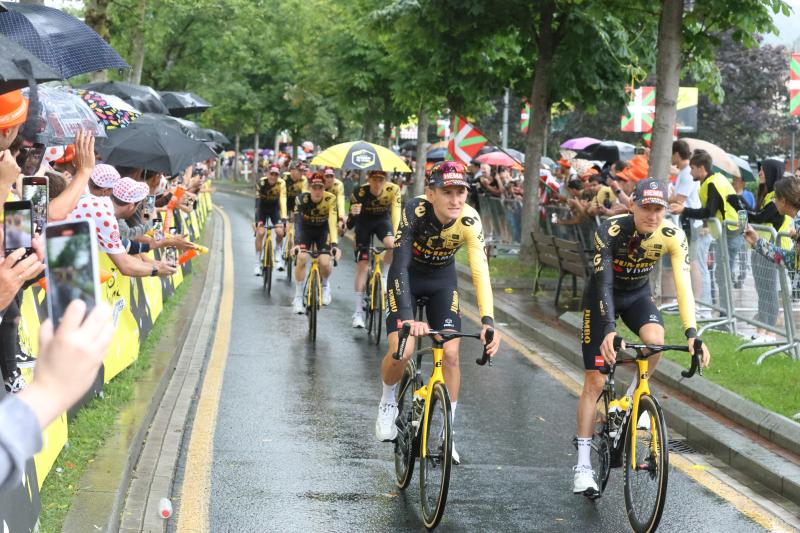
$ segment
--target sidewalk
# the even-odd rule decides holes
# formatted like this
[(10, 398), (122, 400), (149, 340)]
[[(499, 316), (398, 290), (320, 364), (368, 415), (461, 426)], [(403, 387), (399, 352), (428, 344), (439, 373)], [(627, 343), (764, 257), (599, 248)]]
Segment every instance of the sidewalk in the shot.
[[(654, 379), (670, 427), (685, 437), (687, 442), (696, 448), (707, 451), (786, 500), (790, 511), (797, 516), (800, 503), (800, 424), (769, 411), (699, 376), (686, 380), (679, 374), (683, 367), (663, 358)], [(583, 368), (580, 346), (580, 289), (576, 300), (571, 298), (571, 286), (562, 292), (561, 309), (557, 310), (553, 307), (554, 293), (546, 288), (542, 295), (533, 297), (530, 289), (508, 289), (494, 284), (495, 319), (499, 327), (517, 331), (537, 344), (561, 357), (580, 372)], [(459, 288), (463, 293), (462, 302), (474, 302), (475, 298), (468, 267), (457, 263), (460, 279)], [(633, 375), (623, 370), (617, 372), (618, 381), (626, 387)]]

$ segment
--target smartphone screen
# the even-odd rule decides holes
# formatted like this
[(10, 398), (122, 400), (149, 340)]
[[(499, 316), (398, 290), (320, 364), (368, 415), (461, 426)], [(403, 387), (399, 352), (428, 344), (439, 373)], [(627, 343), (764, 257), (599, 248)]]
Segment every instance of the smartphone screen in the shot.
[(48, 177), (31, 177), (25, 176), (23, 179), (22, 199), (30, 201), (33, 209), (34, 232), (42, 233), (46, 225), (47, 221), (48, 201), (49, 201), (48, 192)]
[(67, 307), (73, 300), (78, 299), (86, 303), (87, 312), (95, 306), (100, 297), (99, 270), (94, 224), (91, 220), (52, 223), (46, 227), (46, 254), (48, 286), (47, 290), (48, 310), (55, 326), (59, 324)]
[(33, 225), (32, 219), (33, 215), (32, 205), (30, 201), (16, 201), (4, 203), (4, 240), (5, 254), (7, 255), (19, 248), (25, 248), (28, 254), (32, 251)]
[(31, 175), (36, 174), (40, 167), (45, 154), (45, 144), (37, 143), (28, 149), (26, 157), (21, 169), (21, 173), (24, 175)]

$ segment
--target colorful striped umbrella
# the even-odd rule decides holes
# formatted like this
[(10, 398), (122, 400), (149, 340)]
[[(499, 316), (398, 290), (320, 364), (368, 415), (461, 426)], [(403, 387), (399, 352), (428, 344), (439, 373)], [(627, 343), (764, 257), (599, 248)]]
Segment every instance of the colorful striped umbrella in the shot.
[(72, 93), (80, 97), (83, 101), (94, 113), (101, 124), (108, 130), (125, 127), (142, 115), (138, 110), (118, 97), (113, 95), (109, 95), (85, 89), (67, 89)]

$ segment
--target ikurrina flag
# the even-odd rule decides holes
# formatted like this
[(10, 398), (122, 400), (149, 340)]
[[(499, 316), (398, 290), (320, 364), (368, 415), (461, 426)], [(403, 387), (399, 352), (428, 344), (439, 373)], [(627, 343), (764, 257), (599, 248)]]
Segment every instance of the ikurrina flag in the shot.
[(521, 122), (520, 126), (522, 134), (527, 134), (529, 129), (530, 115), (531, 107), (529, 102), (525, 102), (522, 110), (521, 111)]
[(628, 132), (637, 132), (646, 133), (651, 132), (655, 118), (656, 102), (656, 94), (655, 87), (649, 86), (644, 86), (634, 90), (632, 100), (627, 104), (626, 114), (621, 117), (621, 131)]
[(800, 116), (800, 53), (795, 53), (791, 55), (790, 68), (790, 79), (789, 83), (790, 99), (790, 114), (793, 116)]
[(450, 136), (450, 119), (445, 119), (439, 118), (441, 119), (437, 119), (437, 131), (436, 133), (438, 137), (447, 138)]
[(453, 127), (453, 135), (449, 141), (448, 146), (448, 158), (462, 163), (466, 165), (472, 160), (487, 142), (487, 138), (482, 134), (464, 118), (459, 116), (455, 120)]

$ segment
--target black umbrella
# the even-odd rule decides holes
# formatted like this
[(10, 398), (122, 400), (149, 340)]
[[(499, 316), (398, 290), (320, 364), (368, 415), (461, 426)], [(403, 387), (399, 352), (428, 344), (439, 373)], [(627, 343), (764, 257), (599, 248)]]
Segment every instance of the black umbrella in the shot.
[(612, 163), (621, 160), (626, 161), (632, 158), (635, 154), (635, 147), (631, 144), (618, 141), (607, 140), (602, 142), (588, 145), (582, 150), (577, 153), (576, 158), (578, 159), (597, 160)]
[(204, 139), (210, 141), (215, 142), (219, 144), (230, 144), (230, 140), (222, 133), (216, 130), (207, 128), (201, 128), (200, 131)]
[(194, 122), (189, 120), (167, 115), (166, 118), (178, 125), (183, 132), (190, 137), (196, 140), (202, 141), (213, 140), (208, 138), (201, 127)]
[(152, 88), (148, 86), (132, 84), (124, 82), (111, 81), (107, 82), (96, 82), (83, 85), (82, 88), (89, 89), (98, 92), (118, 96), (135, 108), (145, 113), (152, 113), (167, 114), (168, 110), (162, 101), (158, 93)]
[(173, 120), (168, 117), (155, 114), (144, 114), (125, 128), (109, 130), (107, 139), (97, 139), (97, 149), (104, 162), (109, 164), (142, 168), (172, 175), (182, 172), (189, 166), (199, 161), (216, 158), (215, 152), (204, 143), (188, 137)]
[(16, 44), (5, 36), (0, 34), (0, 48), (3, 52), (0, 56), (0, 94), (8, 92), (28, 86), (30, 78), (37, 82), (49, 81), (61, 79), (60, 75), (30, 52)]
[(183, 117), (189, 114), (196, 113), (200, 113), (210, 108), (211, 104), (199, 96), (189, 92), (160, 91), (160, 95), (163, 102), (168, 109), (170, 115), (177, 117)]
[(93, 30), (78, 19), (57, 9), (40, 5), (13, 3), (5, 3), (7, 11), (0, 13), (0, 32), (33, 54), (57, 72), (60, 78), (65, 79), (79, 74), (113, 68), (129, 68), (126, 62)]

